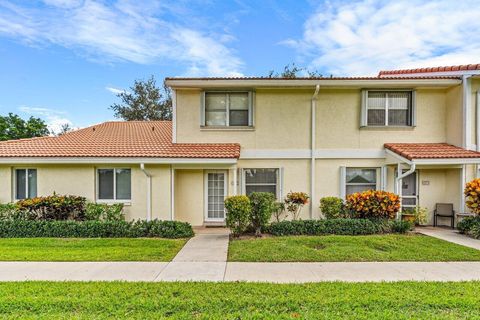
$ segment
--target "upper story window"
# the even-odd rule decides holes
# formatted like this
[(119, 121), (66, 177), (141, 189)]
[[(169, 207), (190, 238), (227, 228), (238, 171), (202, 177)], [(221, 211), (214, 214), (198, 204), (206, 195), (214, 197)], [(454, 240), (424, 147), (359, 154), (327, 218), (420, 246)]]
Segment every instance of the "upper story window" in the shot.
[(202, 126), (219, 127), (244, 127), (253, 125), (252, 104), (252, 92), (205, 92), (203, 101), (202, 112), (203, 117), (202, 122)]
[(15, 199), (20, 200), (28, 198), (33, 198), (37, 196), (37, 169), (15, 169)]
[(131, 200), (131, 169), (126, 169), (120, 168), (112, 169), (97, 169), (98, 189), (97, 198), (98, 200), (119, 201)]
[(362, 121), (361, 126), (415, 126), (415, 99), (414, 91), (400, 91), (396, 90), (392, 91), (381, 91), (369, 90), (363, 92), (362, 113)]

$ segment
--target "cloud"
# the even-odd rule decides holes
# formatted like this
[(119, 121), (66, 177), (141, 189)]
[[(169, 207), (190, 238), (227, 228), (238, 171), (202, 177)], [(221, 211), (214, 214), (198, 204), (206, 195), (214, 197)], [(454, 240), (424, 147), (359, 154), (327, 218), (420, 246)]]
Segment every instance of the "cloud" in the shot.
[(107, 87), (109, 86), (105, 87), (105, 89), (113, 94), (117, 95), (121, 93), (123, 93), (127, 90), (115, 88), (113, 87)]
[(51, 132), (56, 133), (60, 132), (63, 125), (67, 124), (73, 128), (73, 123), (67, 118), (65, 112), (47, 108), (39, 107), (34, 107), (22, 106), (18, 109), (24, 113), (32, 116), (39, 117), (46, 121), (48, 128)]
[(141, 64), (150, 64), (175, 62), (185, 66), (186, 70), (194, 70), (205, 75), (238, 75), (244, 64), (227, 45), (233, 40), (229, 33), (216, 34), (208, 30), (204, 31), (188, 28), (188, 22), (172, 17), (179, 8), (173, 9), (156, 1), (119, 0), (111, 2), (88, 0), (44, 0), (43, 6), (31, 7), (21, 6), (5, 0), (0, 0), (0, 34), (19, 39), (28, 44), (39, 45), (55, 44), (71, 49), (94, 60), (109, 62), (126, 61)]
[(477, 2), (472, 0), (456, 1), (443, 0), (435, 1), (422, 1), (418, 0), (406, 1), (363, 0), (351, 2), (327, 2), (319, 7), (313, 15), (308, 18), (304, 25), (304, 31), (301, 39), (287, 39), (281, 43), (296, 49), (302, 58), (310, 59), (312, 68), (320, 69), (323, 73), (331, 73), (335, 75), (375, 75), (380, 69), (405, 68), (423, 66), (448, 65), (478, 63), (480, 51), (480, 8)]

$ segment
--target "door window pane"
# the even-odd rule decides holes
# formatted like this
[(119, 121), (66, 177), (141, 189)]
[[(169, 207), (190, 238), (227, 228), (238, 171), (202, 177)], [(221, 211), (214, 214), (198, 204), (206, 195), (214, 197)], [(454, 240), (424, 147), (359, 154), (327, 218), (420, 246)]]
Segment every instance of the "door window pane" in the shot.
[(24, 199), (27, 197), (26, 192), (26, 169), (17, 169), (16, 172), (16, 199)]
[(131, 198), (131, 170), (129, 169), (116, 169), (116, 199), (123, 200), (130, 200)]
[(98, 184), (99, 188), (98, 195), (99, 199), (101, 199), (112, 200), (114, 195), (114, 176), (113, 178), (114, 173), (113, 169), (99, 169), (98, 172)]
[(207, 215), (208, 219), (224, 219), (224, 209), (225, 187), (225, 173), (208, 173), (207, 176), (208, 181), (207, 183), (208, 187), (207, 194), (208, 199), (207, 210)]

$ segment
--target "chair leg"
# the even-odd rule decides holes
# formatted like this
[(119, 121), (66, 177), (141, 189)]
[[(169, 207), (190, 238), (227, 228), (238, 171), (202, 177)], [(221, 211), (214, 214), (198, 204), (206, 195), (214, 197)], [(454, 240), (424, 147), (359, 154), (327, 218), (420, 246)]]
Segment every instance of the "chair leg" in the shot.
[(438, 216), (434, 215), (434, 227), (436, 227), (437, 223), (437, 217)]
[(451, 221), (451, 226), (453, 230), (454, 228), (454, 216), (452, 216)]

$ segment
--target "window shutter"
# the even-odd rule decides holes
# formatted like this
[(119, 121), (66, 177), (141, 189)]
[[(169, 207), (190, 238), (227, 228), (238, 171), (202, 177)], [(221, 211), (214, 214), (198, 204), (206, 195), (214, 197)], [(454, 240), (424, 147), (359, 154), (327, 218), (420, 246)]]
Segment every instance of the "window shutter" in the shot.
[(416, 126), (417, 122), (416, 120), (417, 116), (416, 97), (416, 90), (413, 90), (412, 93), (411, 100), (412, 98), (411, 105), (411, 113), (412, 111), (411, 120), (411, 126)]
[(201, 92), (200, 111), (200, 126), (205, 126), (205, 91), (203, 91)]
[(379, 189), (385, 191), (387, 190), (387, 166), (382, 166), (380, 169), (380, 185)]
[(368, 94), (368, 90), (362, 90), (361, 99), (361, 103), (360, 122), (360, 127), (366, 127), (367, 125), (367, 104)]
[(278, 184), (279, 186), (279, 193), (278, 195), (279, 199), (277, 200), (281, 201), (283, 200), (284, 194), (284, 187), (283, 189), (284, 181), (284, 168), (282, 167), (280, 168), (279, 169), (279, 174), (278, 172), (279, 178)]
[(237, 168), (237, 195), (244, 195), (245, 193), (245, 191), (244, 186), (242, 182), (243, 182), (243, 171), (241, 168)]
[(340, 184), (339, 182), (340, 187), (339, 194), (341, 199), (345, 199), (346, 195), (346, 168), (345, 166), (341, 166), (340, 169)]
[(248, 112), (248, 125), (250, 126), (254, 126), (254, 115), (253, 111), (254, 107), (253, 108), (254, 100), (254, 92), (250, 91), (248, 94), (249, 103)]

